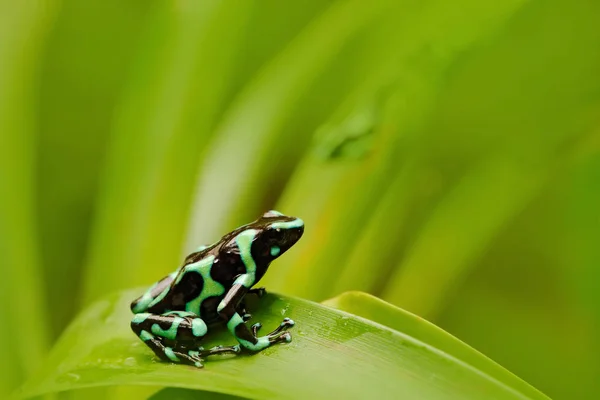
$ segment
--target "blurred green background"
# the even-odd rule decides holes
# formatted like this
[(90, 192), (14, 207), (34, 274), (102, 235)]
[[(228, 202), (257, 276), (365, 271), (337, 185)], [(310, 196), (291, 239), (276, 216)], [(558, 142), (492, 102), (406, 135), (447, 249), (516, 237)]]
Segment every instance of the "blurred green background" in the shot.
[(10, 392), (39, 366), (54, 341), (82, 307), (107, 292), (147, 284), (176, 268), (184, 253), (273, 208), (306, 220), (306, 237), (264, 277), (267, 289), (320, 301), (348, 290), (364, 290), (430, 320), (495, 360), (554, 399), (597, 399), (600, 395), (600, 112), (600, 3), (594, 0), (417, 1), (352, 0), (257, 1), (34, 0), (0, 3), (0, 263), (1, 267), (0, 396)]

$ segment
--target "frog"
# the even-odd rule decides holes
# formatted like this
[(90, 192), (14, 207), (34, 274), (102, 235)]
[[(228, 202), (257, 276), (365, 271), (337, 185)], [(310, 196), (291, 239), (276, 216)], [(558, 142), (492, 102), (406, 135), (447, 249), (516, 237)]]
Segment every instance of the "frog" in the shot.
[[(130, 308), (134, 315), (131, 321), (131, 328), (141, 341), (151, 349), (158, 358), (164, 361), (202, 368), (206, 357), (221, 354), (257, 353), (277, 343), (291, 342), (291, 333), (287, 330), (296, 324), (291, 318), (284, 318), (278, 327), (266, 335), (259, 337), (258, 332), (262, 327), (261, 323), (256, 323), (249, 329), (245, 323), (253, 317), (246, 310), (245, 295), (254, 295), (260, 298), (266, 294), (266, 288), (255, 286), (265, 274), (270, 264), (293, 246), (304, 234), (304, 222), (301, 218), (287, 216), (275, 210), (269, 210), (254, 221), (233, 230), (211, 245), (202, 245), (186, 256), (181, 266), (149, 287), (141, 296), (132, 301)], [(237, 341), (235, 345), (225, 346), (221, 345), (205, 350), (202, 344), (208, 332), (220, 326), (226, 328)]]

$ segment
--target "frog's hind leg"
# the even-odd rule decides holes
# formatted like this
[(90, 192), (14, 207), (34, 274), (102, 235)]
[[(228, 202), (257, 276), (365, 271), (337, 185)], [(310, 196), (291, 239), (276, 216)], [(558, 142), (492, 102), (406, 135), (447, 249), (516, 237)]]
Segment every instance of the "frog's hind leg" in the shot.
[(152, 286), (141, 296), (133, 301), (130, 306), (132, 312), (137, 313), (142, 313), (148, 310), (148, 309), (161, 295), (166, 294), (170, 286), (174, 280), (178, 272), (176, 271), (163, 278)]
[[(198, 348), (198, 344), (207, 332), (207, 327), (203, 320), (192, 313), (178, 312), (171, 312), (160, 315), (145, 313), (136, 314), (131, 321), (131, 328), (146, 345), (162, 360), (202, 367), (202, 363), (200, 352), (195, 350), (187, 350), (191, 348)], [(196, 345), (190, 347), (190, 343)], [(166, 343), (173, 344), (170, 346)]]

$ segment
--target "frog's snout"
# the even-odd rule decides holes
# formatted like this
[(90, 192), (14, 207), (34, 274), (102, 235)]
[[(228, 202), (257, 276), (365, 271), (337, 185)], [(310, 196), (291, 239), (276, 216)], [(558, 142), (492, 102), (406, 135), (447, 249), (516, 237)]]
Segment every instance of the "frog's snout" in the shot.
[(296, 221), (296, 226), (288, 230), (289, 239), (291, 243), (296, 243), (302, 236), (304, 232), (304, 223), (301, 219), (297, 218)]

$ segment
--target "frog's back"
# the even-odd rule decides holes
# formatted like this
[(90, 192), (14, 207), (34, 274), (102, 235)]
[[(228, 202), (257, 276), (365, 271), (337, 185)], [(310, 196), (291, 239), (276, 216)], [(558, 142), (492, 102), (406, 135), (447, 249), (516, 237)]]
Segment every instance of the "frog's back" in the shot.
[(188, 255), (180, 268), (153, 284), (144, 294), (133, 301), (130, 306), (133, 313), (156, 312), (160, 312), (177, 311), (168, 302), (170, 293), (173, 289), (174, 284), (180, 280), (179, 276), (183, 272), (187, 265), (195, 263), (205, 258), (209, 253), (213, 252), (215, 248), (215, 244), (208, 246), (202, 246), (196, 251)]
[(235, 273), (215, 256), (216, 252), (206, 251), (202, 255), (188, 256), (182, 268), (159, 281), (143, 295), (132, 303), (132, 309), (133, 313), (147, 312), (159, 314), (171, 311), (184, 311), (193, 313), (199, 316), (207, 322), (218, 320), (217, 306), (224, 297), (226, 290), (231, 284), (235, 278)]

